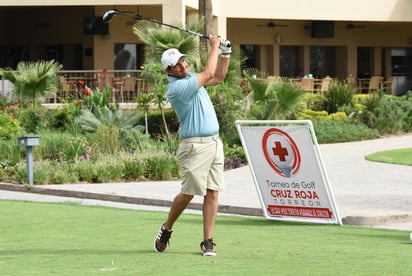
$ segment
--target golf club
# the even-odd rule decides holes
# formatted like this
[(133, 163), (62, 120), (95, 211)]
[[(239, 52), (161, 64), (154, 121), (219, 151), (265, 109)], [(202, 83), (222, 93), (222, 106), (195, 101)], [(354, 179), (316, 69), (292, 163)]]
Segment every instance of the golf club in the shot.
[[(206, 35), (186, 29), (181, 28), (176, 26), (164, 23), (163, 22), (133, 14), (122, 12), (115, 10), (109, 10), (104, 14), (102, 18), (104, 23), (109, 23), (115, 15), (121, 15), (133, 18), (136, 20), (143, 20), (162, 25), (175, 29), (189, 33), (206, 39), (210, 38)], [(221, 44), (226, 47), (231, 47), (231, 43), (229, 40), (223, 39), (222, 40)]]

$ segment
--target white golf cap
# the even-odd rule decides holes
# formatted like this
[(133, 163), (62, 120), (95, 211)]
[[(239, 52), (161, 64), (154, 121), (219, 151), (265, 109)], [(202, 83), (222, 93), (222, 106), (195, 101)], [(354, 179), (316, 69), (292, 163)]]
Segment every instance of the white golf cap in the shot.
[(171, 48), (163, 52), (161, 59), (161, 62), (164, 69), (165, 69), (170, 66), (175, 66), (181, 57), (186, 55), (179, 53), (181, 52), (177, 49), (175, 48)]

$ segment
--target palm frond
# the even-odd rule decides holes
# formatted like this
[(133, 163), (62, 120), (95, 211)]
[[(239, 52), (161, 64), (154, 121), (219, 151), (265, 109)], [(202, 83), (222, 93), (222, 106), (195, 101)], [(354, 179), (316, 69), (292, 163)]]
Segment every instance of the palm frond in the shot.
[(186, 32), (181, 31), (163, 26), (150, 22), (142, 21), (138, 21), (133, 28), (134, 33), (147, 45), (147, 58), (150, 60), (154, 60), (160, 63), (160, 57), (164, 51), (170, 48), (176, 48), (183, 53), (186, 54), (189, 60), (195, 58), (197, 55), (197, 50), (198, 44), (196, 36), (194, 36)]
[(83, 129), (87, 131), (94, 132), (96, 131), (98, 127), (102, 125), (101, 121), (97, 119), (95, 115), (89, 110), (88, 109), (84, 109), (80, 111), (80, 115), (79, 116), (75, 118), (75, 122)]
[(47, 95), (56, 92), (58, 85), (58, 73), (62, 70), (63, 66), (52, 60), (50, 61), (24, 62), (19, 63), (15, 71), (7, 70), (0, 70), (0, 75), (7, 79), (13, 83), (17, 94), (25, 98), (35, 99), (38, 97)]

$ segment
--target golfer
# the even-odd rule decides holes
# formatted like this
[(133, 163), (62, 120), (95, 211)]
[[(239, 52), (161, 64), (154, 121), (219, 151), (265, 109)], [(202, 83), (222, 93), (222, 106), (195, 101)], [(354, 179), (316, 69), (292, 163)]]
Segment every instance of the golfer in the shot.
[[(185, 55), (180, 53), (178, 49), (172, 48), (167, 50), (162, 54), (161, 63), (168, 77), (169, 84), (167, 91), (167, 96), (180, 121), (179, 130), (180, 143), (178, 153), (178, 157), (183, 173), (183, 179), (180, 193), (174, 199), (166, 221), (160, 228), (154, 243), (154, 252), (161, 252), (165, 251), (172, 233), (173, 225), (195, 195), (203, 196), (203, 240), (200, 244), (202, 255), (207, 256), (216, 256), (215, 244), (212, 238), (218, 209), (218, 193), (223, 191), (223, 177), (224, 159), (223, 146), (219, 136), (219, 125), (214, 108), (205, 88), (207, 86), (223, 83), (228, 68), (231, 48), (221, 45), (221, 37), (210, 35), (209, 40), (209, 55), (204, 70), (197, 74), (189, 71), (189, 67), (185, 59)], [(219, 49), (223, 52), (219, 61)]]

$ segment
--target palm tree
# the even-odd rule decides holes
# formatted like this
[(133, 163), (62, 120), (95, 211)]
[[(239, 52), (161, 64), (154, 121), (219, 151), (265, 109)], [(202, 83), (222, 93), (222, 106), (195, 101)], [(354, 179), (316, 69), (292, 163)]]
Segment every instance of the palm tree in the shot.
[(58, 86), (58, 75), (62, 69), (64, 67), (53, 60), (50, 61), (24, 62), (19, 63), (16, 70), (8, 69), (0, 69), (0, 76), (14, 84), (16, 93), (19, 98), (32, 100), (34, 105), (36, 105), (37, 99), (57, 92)]
[[(171, 47), (179, 49), (179, 51), (185, 54), (190, 63), (196, 60), (199, 56), (198, 45), (198, 37), (188, 33), (169, 28), (164, 27), (157, 24), (145, 21), (138, 21), (133, 28), (135, 34), (147, 45), (146, 52), (146, 62), (148, 63), (152, 62), (156, 63), (160, 63), (160, 59), (163, 52)], [(192, 23), (189, 24), (188, 29), (196, 31), (200, 28), (198, 23)]]
[(249, 84), (252, 90), (248, 97), (249, 105), (249, 117), (258, 120), (276, 120), (295, 119), (301, 108), (300, 104), (304, 98), (304, 93), (302, 91), (287, 80), (280, 78), (274, 79), (260, 78), (261, 75), (256, 75), (256, 71), (252, 71), (254, 73), (246, 72), (246, 76)]

